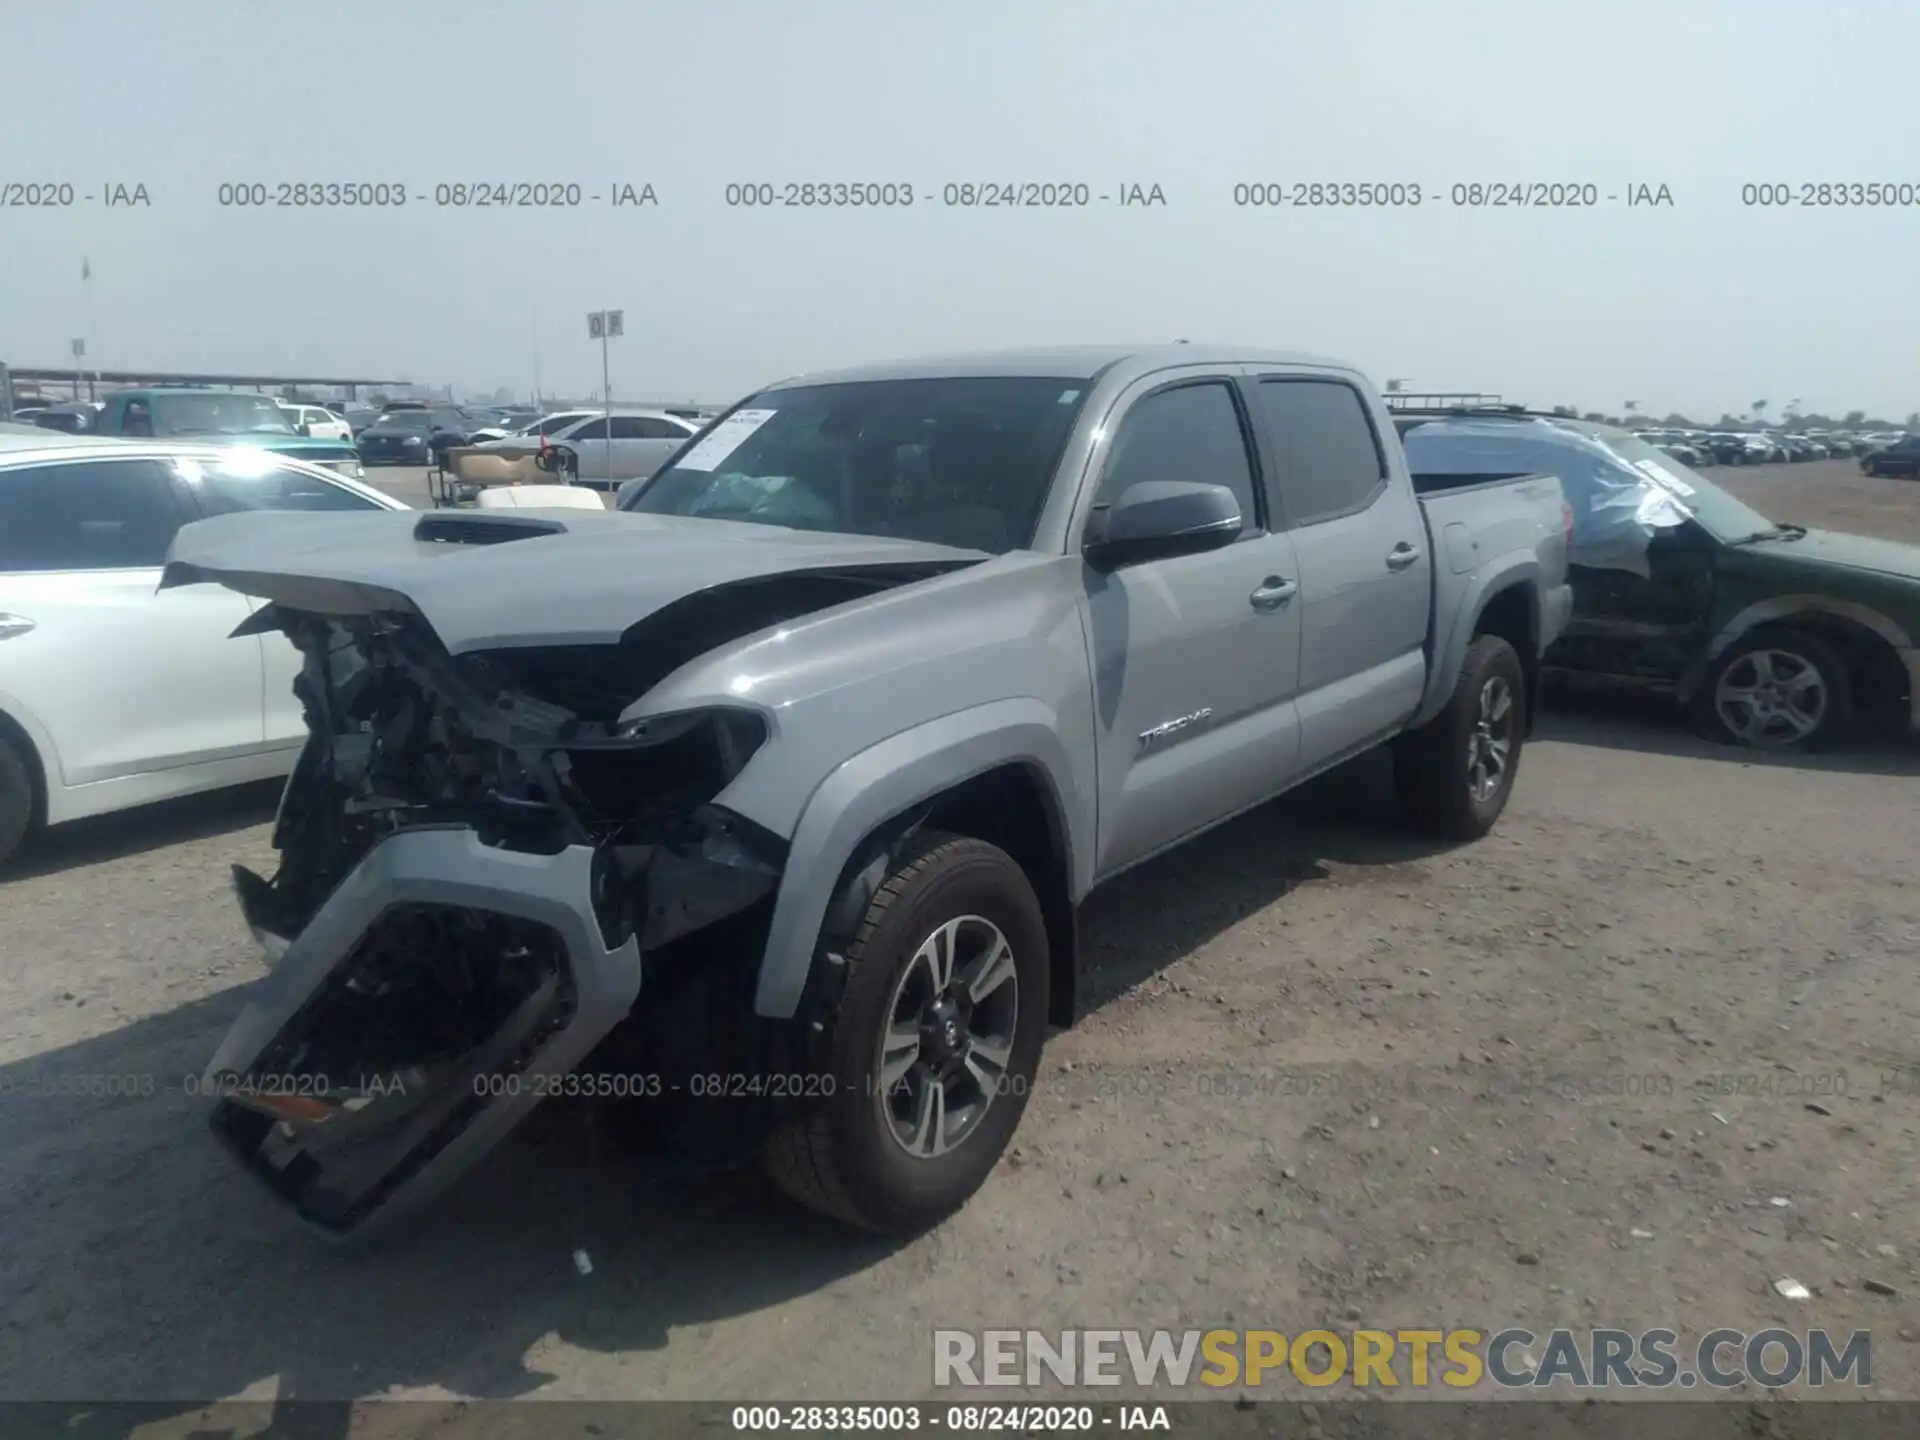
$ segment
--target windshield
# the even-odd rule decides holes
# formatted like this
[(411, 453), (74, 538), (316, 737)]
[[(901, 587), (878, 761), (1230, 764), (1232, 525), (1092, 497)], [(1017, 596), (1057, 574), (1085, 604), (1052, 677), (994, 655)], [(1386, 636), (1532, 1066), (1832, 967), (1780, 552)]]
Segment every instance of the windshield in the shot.
[(378, 428), (386, 430), (425, 431), (433, 425), (433, 416), (431, 412), (423, 411), (390, 412), (382, 417), (377, 423)]
[(163, 436), (182, 436), (208, 434), (293, 433), (294, 428), (285, 412), (276, 404), (262, 397), (239, 394), (180, 394), (154, 396), (150, 402), (155, 434)]
[(1084, 381), (1022, 376), (855, 382), (779, 389), (750, 399), (723, 418), (629, 499), (625, 508), (646, 513), (727, 519), (802, 529), (909, 539), (997, 554), (1029, 546), (1059, 458), (1088, 388)]
[(1714, 537), (1724, 542), (1774, 530), (1774, 524), (1766, 517), (1653, 445), (1631, 435), (1598, 433), (1593, 438), (1668, 491)]

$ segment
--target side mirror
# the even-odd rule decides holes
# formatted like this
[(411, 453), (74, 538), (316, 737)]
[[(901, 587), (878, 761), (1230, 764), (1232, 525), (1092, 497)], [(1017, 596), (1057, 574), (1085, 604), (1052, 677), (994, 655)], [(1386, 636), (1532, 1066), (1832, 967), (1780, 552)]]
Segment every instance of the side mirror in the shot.
[(1088, 566), (1105, 573), (1128, 564), (1214, 550), (1234, 542), (1244, 526), (1237, 497), (1226, 486), (1180, 481), (1138, 482), (1126, 489), (1114, 503), (1095, 507), (1083, 539), (1081, 552)]
[(310, 423), (303, 422), (296, 427), (299, 434), (310, 437), (312, 432), (312, 428)]

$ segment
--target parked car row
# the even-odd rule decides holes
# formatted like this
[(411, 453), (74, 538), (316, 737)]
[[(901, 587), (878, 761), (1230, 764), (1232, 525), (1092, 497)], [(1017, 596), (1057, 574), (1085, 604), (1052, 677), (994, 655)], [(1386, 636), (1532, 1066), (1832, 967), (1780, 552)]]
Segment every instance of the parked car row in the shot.
[(1920, 436), (1903, 434), (1886, 446), (1867, 452), (1860, 460), (1860, 468), (1866, 475), (1920, 479)]
[(677, 450), (699, 431), (707, 418), (697, 413), (677, 413), (663, 409), (614, 407), (611, 411), (597, 410), (566, 411), (542, 417), (509, 434), (479, 441), (474, 447), (484, 458), (512, 463), (547, 451), (546, 467), (567, 482), (607, 491), (625, 482), (650, 476)]
[(1718, 431), (1651, 429), (1633, 432), (1637, 437), (1684, 464), (1697, 468), (1719, 465), (1790, 463), (1856, 456), (1868, 457), (1906, 438), (1905, 432), (1879, 432), (1867, 433), (1816, 431), (1799, 433), (1775, 431)]
[(586, 408), (545, 413), (408, 402), (391, 405), (353, 436), (362, 463), (444, 467), (451, 450), (474, 448), (503, 461), (515, 461), (547, 451), (547, 467), (564, 482), (608, 490), (625, 480), (649, 475), (677, 448), (698, 431), (705, 418), (700, 412), (631, 407)]

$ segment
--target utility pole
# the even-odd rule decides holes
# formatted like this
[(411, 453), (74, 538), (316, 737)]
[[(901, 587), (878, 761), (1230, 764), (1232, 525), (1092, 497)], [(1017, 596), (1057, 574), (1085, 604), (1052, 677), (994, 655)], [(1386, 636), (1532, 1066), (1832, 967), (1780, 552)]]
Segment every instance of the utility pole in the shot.
[[(88, 401), (96, 399), (94, 382), (99, 380), (99, 367), (97, 341), (97, 317), (95, 307), (90, 256), (83, 255), (82, 273), (81, 277), (86, 306), (87, 322), (85, 334), (94, 349), (93, 375), (95, 381), (90, 381), (88, 387)], [(76, 385), (76, 402), (79, 397)]]
[(611, 430), (612, 426), (609, 349), (611, 339), (623, 335), (624, 311), (615, 309), (588, 313), (589, 338), (598, 338), (602, 344), (603, 376), (602, 396), (605, 431), (603, 440), (606, 466), (605, 478), (611, 488), (612, 482)]

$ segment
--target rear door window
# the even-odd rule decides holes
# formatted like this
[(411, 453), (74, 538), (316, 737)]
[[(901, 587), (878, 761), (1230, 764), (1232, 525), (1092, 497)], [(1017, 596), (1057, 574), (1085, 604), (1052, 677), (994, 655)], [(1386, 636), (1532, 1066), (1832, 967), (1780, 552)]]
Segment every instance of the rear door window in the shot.
[(79, 571), (158, 567), (187, 515), (174, 492), (168, 468), (158, 460), (115, 460), (54, 463), (0, 470), (0, 573)]
[(1355, 388), (1336, 380), (1267, 378), (1257, 385), (1261, 418), (1275, 453), (1280, 501), (1289, 525), (1304, 526), (1331, 520), (1366, 508), (1386, 489), (1386, 461), (1365, 406)]
[(691, 432), (686, 426), (658, 417), (636, 417), (637, 434), (639, 438), (662, 440), (676, 440), (685, 439)]

